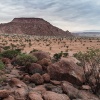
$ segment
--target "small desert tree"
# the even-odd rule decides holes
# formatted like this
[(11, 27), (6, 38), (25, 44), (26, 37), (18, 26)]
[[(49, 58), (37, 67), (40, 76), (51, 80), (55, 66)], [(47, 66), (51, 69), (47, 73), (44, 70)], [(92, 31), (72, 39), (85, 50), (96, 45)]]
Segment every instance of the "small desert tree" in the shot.
[(61, 57), (67, 57), (68, 55), (68, 53), (66, 52), (61, 51), (60, 53), (57, 53), (53, 55), (54, 58), (57, 62), (60, 58), (61, 60)]
[[(91, 49), (85, 53), (80, 52), (75, 54), (74, 53), (74, 57), (75, 57), (80, 61), (80, 65), (83, 67), (84, 71), (85, 81), (87, 85), (88, 83), (91, 87), (93, 92), (96, 93), (97, 93), (100, 88), (100, 49)], [(94, 87), (93, 84), (91, 84), (90, 79), (90, 78), (91, 77), (93, 77), (95, 80), (96, 81)]]

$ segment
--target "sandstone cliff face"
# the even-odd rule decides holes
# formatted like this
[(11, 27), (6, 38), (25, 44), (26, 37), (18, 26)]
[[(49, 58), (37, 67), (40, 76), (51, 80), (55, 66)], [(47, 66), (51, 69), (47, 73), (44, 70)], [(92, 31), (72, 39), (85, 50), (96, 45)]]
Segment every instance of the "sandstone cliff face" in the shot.
[(68, 31), (66, 32), (52, 25), (48, 22), (43, 19), (39, 18), (14, 18), (11, 22), (3, 24), (0, 24), (0, 33), (6, 33), (11, 34), (9, 33), (16, 34), (24, 34), (33, 35), (48, 36), (72, 36), (70, 32)]

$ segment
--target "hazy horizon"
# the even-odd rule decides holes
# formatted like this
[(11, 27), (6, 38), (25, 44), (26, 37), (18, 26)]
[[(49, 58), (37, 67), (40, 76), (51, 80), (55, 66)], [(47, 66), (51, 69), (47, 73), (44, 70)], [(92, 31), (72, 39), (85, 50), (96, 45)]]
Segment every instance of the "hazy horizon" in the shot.
[(100, 22), (99, 20), (100, 16), (99, 11), (100, 13), (100, 1), (96, 0), (79, 0), (81, 1), (75, 0), (52, 0), (54, 1), (48, 0), (41, 0), (43, 1), (37, 0), (19, 0), (21, 1), (15, 0), (1, 0), (0, 3), (0, 23), (5, 23), (10, 22), (13, 18), (26, 17), (31, 17), (42, 18), (47, 21), (54, 25), (55, 26), (60, 28), (66, 31), (67, 30), (72, 31), (70, 32), (79, 31), (91, 30), (95, 31), (96, 29), (96, 31), (100, 30)]

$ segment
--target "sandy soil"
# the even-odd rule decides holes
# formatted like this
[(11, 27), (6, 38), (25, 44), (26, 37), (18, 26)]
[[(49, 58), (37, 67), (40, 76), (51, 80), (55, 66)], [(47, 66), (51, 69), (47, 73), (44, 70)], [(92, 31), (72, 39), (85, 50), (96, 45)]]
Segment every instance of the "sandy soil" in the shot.
[(22, 51), (28, 53), (34, 49), (42, 50), (48, 52), (52, 55), (56, 53), (58, 53), (62, 51), (64, 52), (68, 51), (70, 55), (71, 55), (76, 52), (82, 51), (83, 52), (87, 51), (90, 48), (99, 48), (100, 50), (100, 38), (68, 38), (52, 37), (47, 37), (31, 36), (27, 36), (17, 35), (19, 36), (11, 35), (5, 35), (7, 36), (0, 35), (0, 46), (2, 47), (6, 46), (10, 46), (14, 48), (20, 48), (24, 50)]

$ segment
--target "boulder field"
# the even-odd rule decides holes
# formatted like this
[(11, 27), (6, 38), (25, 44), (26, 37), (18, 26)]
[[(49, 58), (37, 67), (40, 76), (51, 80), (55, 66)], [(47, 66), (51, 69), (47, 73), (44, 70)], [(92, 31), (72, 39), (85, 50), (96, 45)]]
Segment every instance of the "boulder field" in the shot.
[(87, 84), (83, 84), (85, 83), (84, 74), (83, 68), (79, 66), (75, 63), (66, 59), (62, 59), (58, 61), (54, 62), (53, 62), (51, 57), (46, 53), (42, 52), (38, 52), (33, 55), (36, 55), (39, 60), (35, 63), (30, 64), (27, 66), (15, 66), (10, 63), (13, 61), (7, 58), (2, 58), (2, 60), (5, 65), (5, 69), (0, 71), (1, 76), (0, 79), (0, 100), (100, 100), (99, 96), (93, 93), (90, 86)]

